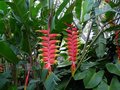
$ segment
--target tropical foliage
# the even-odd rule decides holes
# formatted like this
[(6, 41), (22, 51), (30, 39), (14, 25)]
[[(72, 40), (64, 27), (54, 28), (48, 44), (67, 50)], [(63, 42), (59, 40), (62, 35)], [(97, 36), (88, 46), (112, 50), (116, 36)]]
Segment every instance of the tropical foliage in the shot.
[(0, 0), (0, 90), (119, 90), (120, 88), (120, 26), (120, 0)]

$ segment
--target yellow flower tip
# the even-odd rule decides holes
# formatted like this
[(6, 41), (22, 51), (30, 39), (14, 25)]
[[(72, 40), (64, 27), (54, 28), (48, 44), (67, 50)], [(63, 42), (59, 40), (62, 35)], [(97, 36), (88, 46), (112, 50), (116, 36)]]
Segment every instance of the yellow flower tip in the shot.
[(57, 34), (57, 36), (61, 36), (61, 34)]
[(36, 30), (35, 32), (40, 32), (40, 30)]
[(38, 54), (39, 57), (43, 55), (42, 54)]
[(57, 40), (57, 43), (62, 42), (59, 40)]
[(41, 45), (41, 43), (38, 43), (38, 45)]
[(39, 39), (41, 39), (41, 37), (36, 37)]
[(60, 56), (57, 54), (55, 54), (55, 57)]
[(61, 52), (58, 50), (56, 50), (56, 52)]
[(41, 52), (42, 50), (43, 49), (38, 49), (38, 52)]
[(55, 60), (54, 64), (57, 64), (58, 62), (59, 61)]
[(68, 29), (62, 29), (66, 31)]
[(44, 62), (42, 58), (40, 61), (43, 62)]
[(60, 48), (60, 46), (56, 46), (56, 48)]

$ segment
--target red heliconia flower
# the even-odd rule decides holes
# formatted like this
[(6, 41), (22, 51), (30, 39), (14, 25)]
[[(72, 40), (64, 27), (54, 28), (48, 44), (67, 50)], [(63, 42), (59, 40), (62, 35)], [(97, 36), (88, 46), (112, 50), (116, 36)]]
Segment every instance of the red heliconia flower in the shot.
[(49, 33), (48, 30), (36, 30), (36, 32), (39, 32), (44, 34), (48, 34)]
[(70, 28), (65, 31), (69, 34), (67, 34), (67, 39), (66, 37), (67, 42), (68, 54), (70, 58), (69, 59), (72, 63), (71, 67), (71, 71), (72, 75), (73, 76), (76, 69), (76, 64), (75, 64), (77, 60), (78, 50), (78, 30), (75, 26), (74, 28), (73, 25), (68, 24), (66, 25)]
[(120, 46), (118, 41), (119, 37), (120, 30), (118, 31), (116, 31), (115, 34), (116, 48), (117, 50), (116, 51), (118, 55), (118, 59), (120, 63)]
[(41, 55), (43, 57), (42, 60), (43, 61), (45, 65), (44, 66), (45, 69), (48, 69), (49, 72), (53, 71), (52, 70), (52, 64), (53, 66), (56, 62), (56, 59), (55, 61), (57, 54), (56, 53), (58, 52), (57, 48), (59, 47), (55, 44), (59, 42), (59, 41), (55, 39), (57, 36), (61, 36), (58, 34), (52, 34), (50, 33), (50, 29), (46, 30), (44, 30), (36, 31), (41, 33), (46, 36), (43, 36), (39, 37), (42, 41), (39, 43), (37, 44), (39, 44), (43, 47), (42, 48), (38, 50), (41, 51), (40, 57)]

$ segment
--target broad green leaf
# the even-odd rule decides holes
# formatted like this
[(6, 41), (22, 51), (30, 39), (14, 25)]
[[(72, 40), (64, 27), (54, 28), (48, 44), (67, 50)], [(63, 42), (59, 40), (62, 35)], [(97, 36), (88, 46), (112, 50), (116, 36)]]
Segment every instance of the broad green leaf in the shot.
[(29, 35), (28, 36), (29, 33), (25, 31), (23, 31), (23, 34), (21, 42), (21, 49), (29, 54), (31, 54), (31, 48), (30, 44)]
[(65, 15), (71, 13), (72, 13), (73, 10), (75, 5), (75, 2), (73, 2), (69, 7), (69, 9), (68, 7), (65, 13)]
[(104, 80), (98, 85), (99, 86), (92, 90), (110, 90), (109, 87), (109, 86)]
[(120, 76), (120, 64), (119, 63), (115, 64), (111, 63), (109, 63), (105, 65), (107, 66), (106, 67), (109, 72)]
[(119, 90), (120, 88), (120, 83), (117, 77), (113, 77), (109, 87), (108, 83), (107, 85), (107, 82), (103, 81), (98, 85), (99, 86), (94, 89), (92, 90)]
[(98, 64), (97, 62), (93, 62), (89, 61), (91, 62), (84, 62), (82, 63), (80, 68), (82, 69), (80, 70), (84, 70), (89, 69), (89, 68), (94, 66)]
[(113, 77), (110, 85), (110, 89), (108, 90), (120, 90), (120, 83), (117, 77)]
[(41, 73), (41, 78), (43, 82), (46, 78), (48, 74), (48, 70), (47, 69), (43, 69)]
[[(13, 12), (14, 17), (20, 22), (25, 23), (26, 19), (30, 18), (29, 17), (29, 12), (28, 14), (29, 8), (29, 2), (28, 2), (25, 0), (13, 0), (12, 2), (6, 1), (6, 2), (11, 8)], [(27, 24), (27, 23), (26, 22), (26, 24)]]
[(41, 3), (40, 3), (35, 7), (31, 8), (31, 13), (33, 18), (34, 18), (38, 15), (39, 11), (41, 8)]
[[(56, 24), (56, 29), (53, 31), (56, 33), (62, 33), (60, 32), (64, 31), (65, 27), (66, 28), (68, 27), (64, 24), (66, 23), (70, 24), (73, 20), (73, 15), (74, 14), (70, 13), (66, 15), (63, 15), (65, 16), (61, 18)], [(68, 18), (69, 16), (69, 20)]]
[(13, 15), (18, 22), (19, 20), (20, 24), (23, 20), (22, 17), (22, 14), (19, 9), (16, 5), (17, 4), (15, 4), (12, 2), (6, 2), (12, 9), (14, 13), (13, 14)]
[(113, 9), (109, 6), (111, 5), (107, 4), (101, 8), (97, 7), (96, 9), (95, 7), (95, 15), (97, 16), (109, 11), (113, 11)]
[(10, 85), (7, 90), (17, 90), (17, 86), (15, 85)]
[(3, 73), (0, 73), (0, 90), (2, 90), (2, 89), (5, 85), (8, 81), (9, 82), (10, 81), (6, 78), (11, 78), (11, 76), (10, 71), (7, 71)]
[(75, 81), (76, 80), (80, 80), (84, 78), (86, 77), (84, 76), (86, 76), (88, 71), (87, 70), (80, 72), (81, 71), (76, 72), (74, 76)]
[(120, 29), (120, 25), (117, 25), (106, 29), (105, 31), (109, 32), (114, 31), (118, 31)]
[(4, 25), (3, 20), (0, 20), (0, 34), (3, 34), (4, 32)]
[(68, 3), (70, 0), (64, 0), (62, 4), (61, 4), (56, 12), (56, 17), (58, 17), (62, 11)]
[(84, 17), (89, 11), (90, 13), (90, 9), (91, 11), (94, 5), (94, 0), (85, 0), (82, 5), (82, 22), (84, 21)]
[(40, 78), (35, 79), (37, 80), (34, 79), (30, 80), (30, 81), (27, 87), (27, 90), (35, 90), (37, 84), (35, 84), (40, 82)]
[(105, 49), (106, 39), (105, 39), (103, 34), (101, 34), (98, 38), (96, 42), (97, 47), (96, 48), (96, 53), (99, 58), (104, 56), (105, 52)]
[(44, 83), (46, 90), (55, 90), (55, 86), (57, 85), (57, 81), (61, 81), (60, 80), (55, 74), (51, 72), (49, 76), (47, 78)]
[(85, 78), (83, 80), (85, 87), (86, 88), (93, 88), (97, 86), (102, 80), (103, 74), (104, 76), (104, 71), (100, 71), (96, 73), (94, 69), (90, 69), (87, 74)]
[(19, 61), (17, 57), (8, 44), (4, 41), (0, 41), (0, 55), (4, 57), (5, 59), (6, 57), (6, 60), (12, 63), (17, 63)]
[(4, 15), (7, 14), (7, 3), (6, 5), (5, 1), (0, 1), (0, 10), (2, 10)]
[(40, 0), (42, 7), (43, 8), (47, 6), (48, 6), (48, 4), (47, 0)]
[(82, 0), (76, 0), (75, 4), (76, 4), (75, 10), (77, 18), (80, 19), (81, 11)]

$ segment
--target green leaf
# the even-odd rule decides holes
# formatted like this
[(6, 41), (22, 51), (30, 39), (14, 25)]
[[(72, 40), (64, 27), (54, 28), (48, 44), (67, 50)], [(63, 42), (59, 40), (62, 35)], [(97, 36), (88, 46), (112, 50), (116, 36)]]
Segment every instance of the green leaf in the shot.
[(3, 20), (0, 20), (0, 34), (3, 34), (4, 32), (4, 25)]
[(23, 33), (21, 43), (21, 49), (29, 54), (31, 54), (31, 48), (29, 38), (29, 33), (25, 31), (23, 31)]
[(6, 1), (6, 2), (11, 8), (13, 12), (14, 17), (20, 22), (21, 22), (25, 23), (26, 19), (30, 18), (29, 17), (28, 13), (29, 14), (28, 12), (29, 8), (29, 3), (25, 0), (13, 0), (12, 2)]
[(104, 76), (104, 71), (100, 71), (96, 73), (95, 70), (96, 69), (90, 69), (86, 76), (83, 80), (85, 87), (86, 88), (93, 88), (97, 86), (102, 80), (103, 74)]
[(104, 56), (105, 52), (106, 39), (105, 39), (103, 34), (101, 34), (98, 38), (96, 42), (97, 48), (96, 49), (96, 53), (99, 58)]
[(120, 83), (117, 77), (113, 77), (110, 85), (110, 90), (120, 90)]
[(56, 12), (56, 15), (54, 16), (58, 17), (62, 11), (68, 3), (70, 0), (64, 0), (62, 4), (61, 4)]
[(71, 13), (72, 13), (73, 10), (75, 5), (75, 2), (73, 2), (69, 7), (69, 9), (68, 7), (65, 13), (65, 15)]
[(27, 90), (35, 90), (37, 83), (41, 82), (40, 81), (40, 78), (36, 78), (38, 79), (34, 79), (30, 80), (30, 81), (27, 87)]
[(4, 14), (7, 14), (7, 3), (6, 5), (5, 1), (0, 1), (0, 10), (2, 10)]
[(119, 63), (115, 64), (111, 63), (109, 63), (105, 65), (107, 66), (106, 67), (109, 72), (120, 76), (120, 64)]
[(76, 72), (74, 76), (75, 81), (76, 80), (80, 80), (84, 78), (85, 78), (86, 75), (88, 71), (86, 70), (81, 72), (80, 71)]
[(82, 0), (76, 0), (76, 1), (75, 5), (76, 3), (75, 11), (77, 18), (80, 19), (81, 12)]
[(103, 80), (98, 86), (99, 87), (97, 87), (92, 90), (119, 90), (120, 88), (120, 83), (117, 77), (113, 77), (111, 82), (109, 87), (109, 85), (108, 85), (106, 81)]
[[(56, 33), (62, 33), (60, 32), (64, 31), (65, 27), (66, 28), (68, 27), (64, 24), (66, 23), (70, 24), (73, 20), (73, 15), (74, 14), (70, 13), (66, 15), (65, 15), (56, 23), (56, 27), (54, 28), (57, 28), (53, 31)], [(68, 18), (69, 16), (69, 20)]]
[(85, 0), (83, 3), (82, 8), (83, 12), (82, 10), (82, 22), (84, 21), (84, 17), (89, 11), (90, 13), (90, 9), (91, 11), (94, 5), (94, 0)]
[(120, 25), (117, 25), (106, 29), (105, 31), (107, 32), (110, 31), (108, 32), (114, 31), (118, 31), (120, 29)]
[(109, 86), (104, 80), (98, 85), (99, 86), (92, 90), (109, 90)]
[(3, 90), (1, 88), (3, 88), (7, 82), (8, 82), (10, 81), (6, 78), (10, 78), (11, 76), (10, 71), (7, 71), (3, 73), (0, 73), (0, 86), (0, 90)]
[(17, 90), (17, 86), (15, 85), (10, 85), (7, 90)]
[(40, 3), (35, 7), (31, 8), (31, 13), (33, 18), (35, 18), (38, 14), (38, 13), (41, 8), (41, 3)]
[(113, 11), (113, 10), (109, 4), (107, 4), (101, 8), (97, 7), (96, 9), (95, 7), (95, 15), (97, 16), (109, 11)]
[(42, 8), (48, 6), (48, 4), (47, 0), (40, 0), (42, 7)]
[(41, 74), (41, 78), (43, 82), (46, 78), (48, 74), (48, 70), (47, 69), (43, 69)]
[(46, 90), (55, 90), (55, 86), (57, 85), (57, 81), (61, 81), (60, 80), (52, 71), (49, 76), (47, 78), (44, 83)]
[(1, 47), (0, 51), (0, 55), (4, 57), (5, 59), (6, 57), (6, 60), (12, 63), (17, 63), (19, 61), (17, 57), (8, 44), (4, 41), (0, 41), (0, 49)]

